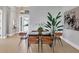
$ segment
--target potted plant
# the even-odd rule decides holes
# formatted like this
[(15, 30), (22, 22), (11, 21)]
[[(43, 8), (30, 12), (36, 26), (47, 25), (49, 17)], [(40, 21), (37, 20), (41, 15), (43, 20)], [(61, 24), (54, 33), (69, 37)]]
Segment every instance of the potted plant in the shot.
[(39, 28), (38, 26), (38, 31), (39, 35), (42, 35), (43, 29), (41, 26)]
[[(62, 30), (63, 25), (59, 25), (61, 22), (61, 20), (57, 20), (61, 18), (61, 12), (58, 13), (56, 17), (54, 17), (51, 15), (52, 14), (48, 12), (48, 17), (47, 15), (48, 19), (48, 20), (46, 24), (45, 23), (46, 30), (51, 30), (51, 35), (53, 43), (52, 41), (53, 45), (53, 48), (55, 46), (56, 42), (57, 41), (53, 39), (55, 39), (55, 35), (54, 35), (56, 31), (62, 31), (63, 29)], [(52, 44), (49, 46), (52, 47)], [(53, 40), (54, 40), (54, 41), (53, 42)]]

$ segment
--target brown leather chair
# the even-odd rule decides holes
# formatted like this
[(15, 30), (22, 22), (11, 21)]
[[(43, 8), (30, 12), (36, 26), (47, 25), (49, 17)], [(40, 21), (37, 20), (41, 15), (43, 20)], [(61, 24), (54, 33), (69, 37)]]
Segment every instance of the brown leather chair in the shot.
[(46, 44), (51, 45), (52, 43), (52, 41), (51, 36), (43, 36), (43, 44)]
[(36, 36), (29, 36), (29, 45), (33, 44), (37, 44), (38, 42), (38, 37)]
[(38, 53), (39, 51), (39, 47), (38, 40), (39, 42), (38, 37), (39, 36), (31, 36), (33, 35), (29, 36), (28, 43), (28, 51), (31, 44), (38, 44)]

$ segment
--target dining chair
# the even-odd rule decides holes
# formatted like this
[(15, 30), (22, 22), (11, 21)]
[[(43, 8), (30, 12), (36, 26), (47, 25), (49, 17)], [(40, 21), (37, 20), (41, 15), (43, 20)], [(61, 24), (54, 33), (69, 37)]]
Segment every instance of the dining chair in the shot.
[(63, 35), (62, 34), (61, 32), (55, 32), (54, 36), (55, 34), (55, 39), (59, 41), (57, 42), (60, 42), (63, 48), (63, 44), (61, 38), (59, 37)]
[[(27, 37), (28, 39), (27, 33), (23, 32), (20, 32), (19, 34), (20, 38), (19, 45), (21, 44), (22, 40), (26, 40), (24, 41), (26, 42)], [(26, 43), (25, 43), (25, 44), (26, 44)]]
[(36, 35), (29, 35), (28, 42), (28, 49), (29, 51), (29, 47), (33, 44), (38, 44), (38, 36)]
[[(33, 35), (29, 36), (29, 46), (30, 48), (31, 44), (38, 44), (38, 52), (43, 52), (43, 44), (48, 44), (49, 46), (50, 47), (51, 47), (52, 41), (51, 36), (46, 36), (48, 35), (44, 36), (46, 35), (38, 36), (40, 35), (34, 35), (32, 36)], [(41, 51), (40, 49), (41, 47)], [(40, 47), (40, 48), (39, 49), (39, 47)]]
[(54, 39), (50, 37), (52, 36), (47, 35), (49, 36), (44, 36), (42, 42), (43, 40), (43, 44), (47, 44), (53, 51), (54, 53), (54, 49), (52, 49), (53, 40)]

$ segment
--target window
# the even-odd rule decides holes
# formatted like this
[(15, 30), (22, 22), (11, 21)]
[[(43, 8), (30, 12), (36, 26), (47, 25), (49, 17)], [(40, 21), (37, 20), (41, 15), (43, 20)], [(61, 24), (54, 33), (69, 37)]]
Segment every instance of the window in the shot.
[(0, 10), (0, 37), (2, 37), (2, 10)]
[(21, 14), (23, 15), (20, 15), (20, 32), (27, 32), (29, 28), (29, 15), (25, 14)]

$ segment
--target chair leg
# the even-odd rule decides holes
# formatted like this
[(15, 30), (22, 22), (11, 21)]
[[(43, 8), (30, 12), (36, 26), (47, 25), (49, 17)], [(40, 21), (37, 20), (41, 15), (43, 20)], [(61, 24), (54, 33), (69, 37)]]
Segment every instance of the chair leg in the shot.
[(54, 47), (51, 47), (51, 50), (54, 54), (55, 50), (54, 52)]
[[(27, 48), (27, 54), (29, 50), (29, 46), (28, 39), (25, 39), (25, 44)], [(27, 42), (26, 43), (26, 41), (27, 41)]]
[(28, 41), (27, 53), (29, 52), (30, 43), (29, 42), (29, 38)]
[(43, 43), (41, 39), (41, 52), (43, 52)]
[(39, 39), (38, 41), (38, 54), (39, 52)]
[(56, 45), (56, 40), (57, 39), (53, 40), (53, 43), (52, 48), (54, 54), (55, 50), (54, 49)]
[(55, 53), (54, 52), (54, 47), (51, 47), (51, 52)]
[(19, 47), (22, 41), (22, 39), (20, 39), (20, 41), (18, 45)]
[(27, 51), (28, 54), (29, 50), (30, 45), (28, 44)]
[(54, 46), (53, 49), (53, 54), (55, 51), (54, 50)]
[(56, 40), (57, 39), (53, 40), (53, 47), (57, 46), (56, 45)]
[(60, 38), (59, 39), (59, 40), (63, 48), (63, 44)]

